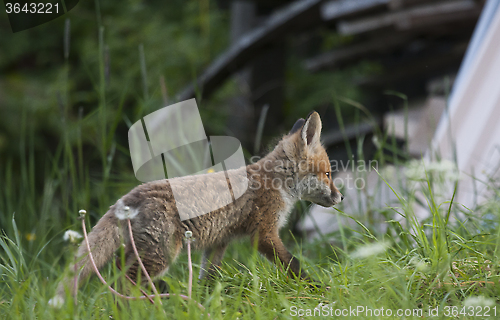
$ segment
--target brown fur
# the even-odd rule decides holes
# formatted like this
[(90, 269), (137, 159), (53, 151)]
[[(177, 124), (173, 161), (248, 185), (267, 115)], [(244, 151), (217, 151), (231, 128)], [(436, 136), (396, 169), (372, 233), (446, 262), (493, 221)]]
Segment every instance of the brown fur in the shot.
[[(258, 250), (271, 261), (277, 259), (294, 274), (303, 278), (307, 277), (296, 258), (291, 255), (282, 242), (279, 236), (279, 228), (283, 226), (294, 202), (300, 198), (312, 201), (324, 206), (331, 206), (339, 202), (342, 197), (327, 174), (331, 172), (327, 154), (320, 142), (321, 122), (318, 114), (314, 112), (304, 122), (302, 118), (289, 135), (283, 137), (274, 150), (261, 160), (238, 170), (245, 170), (248, 181), (248, 189), (232, 203), (204, 215), (182, 221), (179, 216), (169, 180), (163, 180), (146, 183), (138, 186), (120, 199), (100, 220), (89, 235), (89, 243), (98, 268), (109, 261), (122, 242), (125, 244), (125, 254), (129, 277), (136, 278), (139, 267), (132, 250), (125, 222), (116, 218), (115, 211), (127, 206), (139, 212), (137, 216), (131, 220), (134, 238), (144, 264), (150, 275), (154, 277), (161, 276), (174, 261), (182, 248), (185, 231), (190, 230), (196, 240), (193, 244), (194, 248), (204, 250), (200, 278), (215, 271), (221, 260), (228, 244), (232, 239), (246, 235), (251, 237), (252, 241), (257, 241)], [(194, 178), (197, 188), (208, 188), (213, 191), (205, 201), (220, 201), (217, 190), (221, 181), (225, 183), (222, 172), (210, 174), (177, 178), (183, 181)], [(77, 264), (80, 282), (93, 272), (88, 259), (86, 245), (82, 243), (76, 255), (80, 260)], [(72, 282), (68, 279), (61, 283), (58, 289), (58, 295), (64, 298), (64, 285), (73, 293)], [(319, 188), (309, 191), (304, 188), (309, 186), (306, 182), (308, 177), (319, 183)], [(185, 191), (185, 197), (193, 197), (193, 189)], [(281, 182), (277, 187), (272, 181)]]

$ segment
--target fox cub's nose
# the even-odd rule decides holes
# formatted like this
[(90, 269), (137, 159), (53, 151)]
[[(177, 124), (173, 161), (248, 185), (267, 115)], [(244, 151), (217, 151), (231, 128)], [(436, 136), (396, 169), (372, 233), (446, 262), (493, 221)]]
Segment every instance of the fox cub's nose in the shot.
[(344, 200), (344, 197), (345, 196), (341, 195), (341, 201)]

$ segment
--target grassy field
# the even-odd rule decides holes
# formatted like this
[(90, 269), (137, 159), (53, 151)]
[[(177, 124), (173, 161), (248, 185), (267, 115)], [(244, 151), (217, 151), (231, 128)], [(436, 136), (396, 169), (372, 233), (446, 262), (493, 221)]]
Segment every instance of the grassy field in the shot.
[[(424, 225), (410, 223), (411, 231), (398, 223), (391, 223), (387, 234), (374, 236), (367, 225), (363, 233), (349, 237), (349, 230), (343, 230), (349, 250), (344, 251), (326, 241), (305, 242), (292, 246), (293, 250), (305, 263), (305, 268), (324, 286), (319, 289), (309, 287), (307, 283), (286, 276), (259, 255), (247, 240), (233, 244), (227, 252), (219, 279), (210, 283), (194, 283), (193, 298), (201, 303), (212, 318), (271, 319), (311, 314), (326, 317), (344, 312), (347, 318), (356, 318), (352, 310), (356, 308), (356, 315), (362, 318), (391, 318), (388, 313), (404, 312), (407, 319), (420, 318), (435, 314), (443, 318), (448, 314), (461, 318), (475, 318), (466, 315), (489, 311), (490, 317), (495, 314), (499, 294), (497, 269), (499, 264), (497, 253), (498, 235), (495, 226), (498, 219), (498, 207), (494, 205), (484, 212), (492, 221), (488, 223), (480, 217), (470, 217), (454, 226), (447, 225), (442, 217), (436, 215)], [(75, 306), (71, 299), (59, 310), (48, 308), (47, 301), (54, 293), (57, 281), (65, 271), (58, 261), (63, 256), (68, 257), (75, 248), (70, 245), (56, 247), (55, 240), (39, 243), (40, 250), (29, 251), (31, 241), (15, 237), (2, 237), (1, 292), (0, 311), (3, 319), (25, 319), (74, 318), (93, 319), (114, 318), (153, 319), (165, 317), (172, 319), (189, 318), (193, 319), (208, 318), (193, 302), (187, 302), (176, 297), (165, 300), (161, 309), (144, 301), (127, 302), (114, 297), (95, 279), (85, 284), (79, 295)], [(169, 284), (171, 293), (186, 294), (188, 281), (187, 258), (184, 254), (164, 279)], [(103, 273), (110, 282), (117, 278), (111, 267)], [(195, 264), (195, 277), (199, 267)], [(193, 259), (198, 260), (199, 255), (195, 254)], [(139, 294), (136, 289), (130, 294)]]
[[(453, 204), (452, 199), (440, 200), (432, 190), (444, 188), (436, 172), (423, 171), (424, 177), (410, 185), (390, 185), (400, 202), (395, 205), (369, 209), (385, 216), (386, 231), (380, 233), (378, 226), (356, 220), (358, 228), (344, 228), (314, 241), (296, 238), (285, 228), (283, 234), (291, 251), (303, 261), (305, 269), (321, 283), (321, 288), (311, 287), (308, 283), (284, 275), (279, 269), (259, 255), (247, 238), (236, 242), (228, 249), (218, 279), (207, 283), (194, 281), (193, 301), (185, 301), (177, 297), (164, 300), (161, 308), (146, 301), (124, 301), (115, 297), (95, 278), (84, 284), (75, 303), (69, 296), (66, 304), (59, 310), (48, 307), (47, 302), (53, 295), (58, 282), (63, 276), (77, 246), (63, 241), (62, 234), (69, 229), (81, 231), (77, 210), (84, 208), (88, 211), (87, 226), (92, 225), (118, 197), (135, 184), (130, 173), (114, 176), (112, 168), (116, 149), (124, 157), (127, 153), (113, 144), (112, 129), (103, 125), (97, 135), (102, 137), (102, 174), (95, 174), (90, 164), (85, 165), (77, 159), (84, 156), (81, 147), (81, 125), (68, 127), (67, 137), (75, 137), (76, 152), (66, 140), (62, 141), (55, 152), (44, 159), (43, 184), (36, 184), (35, 162), (39, 161), (31, 151), (35, 134), (26, 126), (21, 146), (26, 153), (19, 167), (21, 180), (13, 180), (11, 171), (15, 164), (7, 162), (1, 173), (2, 188), (1, 199), (3, 234), (0, 239), (0, 318), (5, 319), (42, 319), (61, 318), (104, 319), (208, 318), (243, 319), (275, 319), (299, 317), (394, 318), (418, 319), (425, 318), (496, 318), (499, 292), (498, 265), (500, 204), (495, 181), (489, 182), (493, 195), (491, 200), (474, 211)], [(188, 278), (187, 256), (184, 252), (165, 278), (171, 293), (187, 294)], [(416, 190), (421, 190), (431, 216), (423, 222), (414, 217), (413, 207)], [(110, 283), (115, 283), (121, 274), (111, 265), (102, 272)], [(199, 269), (199, 253), (193, 253), (195, 280)], [(339, 210), (336, 214), (349, 218), (356, 213)], [(131, 288), (130, 294), (139, 295), (138, 288)], [(201, 303), (207, 311), (200, 310), (195, 301)], [(304, 203), (298, 203), (297, 210), (304, 210)], [(403, 219), (394, 220), (395, 215)]]

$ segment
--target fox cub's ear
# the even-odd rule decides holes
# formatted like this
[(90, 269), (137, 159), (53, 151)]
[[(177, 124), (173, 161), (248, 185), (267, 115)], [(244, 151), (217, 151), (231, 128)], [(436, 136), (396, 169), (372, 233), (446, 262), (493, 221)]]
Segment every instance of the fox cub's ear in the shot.
[(302, 118), (301, 118), (299, 119), (298, 119), (290, 131), (289, 134), (290, 135), (296, 132), (300, 129), (301, 129), (305, 122), (306, 121)]
[(320, 144), (320, 137), (321, 133), (322, 125), (320, 117), (318, 113), (314, 111), (307, 118), (301, 130), (301, 137), (306, 146), (310, 147), (314, 147)]

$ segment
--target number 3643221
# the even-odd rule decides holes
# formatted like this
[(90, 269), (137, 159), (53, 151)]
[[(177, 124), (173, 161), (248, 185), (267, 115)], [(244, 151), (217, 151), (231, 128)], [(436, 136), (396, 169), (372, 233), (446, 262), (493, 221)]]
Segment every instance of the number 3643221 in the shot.
[(44, 14), (59, 13), (59, 4), (57, 3), (54, 4), (50, 3), (6, 3), (6, 13), (10, 14), (13, 13), (30, 13), (34, 14), (35, 13)]

